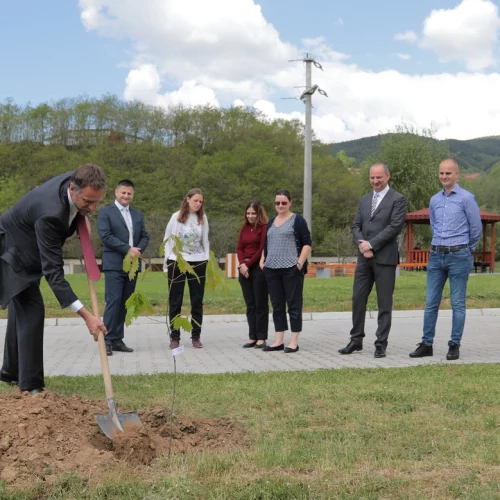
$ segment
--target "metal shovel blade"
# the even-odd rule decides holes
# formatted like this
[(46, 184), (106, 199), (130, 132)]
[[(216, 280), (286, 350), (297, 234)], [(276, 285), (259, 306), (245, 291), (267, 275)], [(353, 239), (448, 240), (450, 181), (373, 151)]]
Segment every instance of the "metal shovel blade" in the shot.
[(116, 437), (117, 433), (124, 432), (132, 427), (142, 426), (142, 423), (137, 413), (135, 412), (118, 413), (115, 406), (114, 398), (109, 398), (108, 401), (108, 407), (110, 411), (108, 414), (96, 414), (95, 417), (100, 428), (109, 439)]

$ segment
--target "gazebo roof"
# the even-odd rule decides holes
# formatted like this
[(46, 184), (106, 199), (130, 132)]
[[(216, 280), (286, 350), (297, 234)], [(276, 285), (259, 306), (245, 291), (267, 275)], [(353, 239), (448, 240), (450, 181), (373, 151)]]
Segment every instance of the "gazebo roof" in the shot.
[[(407, 213), (405, 221), (410, 221), (415, 224), (430, 224), (429, 211), (428, 207), (414, 212)], [(496, 214), (488, 211), (480, 210), (480, 215), (482, 223), (491, 223), (500, 221), (500, 214)]]

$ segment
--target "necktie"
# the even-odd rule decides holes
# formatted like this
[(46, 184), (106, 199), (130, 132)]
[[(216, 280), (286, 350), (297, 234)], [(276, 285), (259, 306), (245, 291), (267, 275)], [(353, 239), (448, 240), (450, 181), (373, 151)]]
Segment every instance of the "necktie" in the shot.
[(378, 193), (374, 193), (372, 200), (371, 211), (371, 215), (372, 217), (377, 207), (377, 203), (379, 195)]
[(126, 208), (122, 208), (122, 214), (125, 222), (129, 231), (129, 243), (130, 247), (133, 247), (133, 229), (131, 217), (130, 212)]
[(86, 218), (78, 214), (76, 218), (79, 237), (85, 264), (88, 276), (92, 281), (99, 281), (100, 277), (100, 272), (96, 260), (87, 225)]

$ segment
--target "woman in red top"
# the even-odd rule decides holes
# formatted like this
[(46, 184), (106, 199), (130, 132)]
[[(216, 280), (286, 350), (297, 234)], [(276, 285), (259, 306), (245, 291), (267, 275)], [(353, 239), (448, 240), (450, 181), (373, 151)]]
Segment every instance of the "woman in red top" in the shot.
[(260, 202), (253, 200), (247, 204), (244, 221), (238, 240), (237, 252), (239, 263), (239, 279), (247, 309), (246, 314), (249, 327), (249, 342), (243, 345), (244, 348), (261, 348), (265, 346), (268, 335), (269, 312), (267, 283), (264, 274), (259, 265), (266, 236), (268, 219), (265, 211)]

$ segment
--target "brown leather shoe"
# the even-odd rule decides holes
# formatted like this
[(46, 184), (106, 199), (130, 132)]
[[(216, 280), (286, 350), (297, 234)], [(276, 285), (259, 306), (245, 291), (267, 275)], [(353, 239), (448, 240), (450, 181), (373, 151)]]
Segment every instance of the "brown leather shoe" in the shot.
[(193, 348), (203, 348), (203, 344), (201, 342), (199, 338), (192, 338), (192, 344)]
[(180, 340), (178, 339), (171, 339), (169, 346), (170, 349), (175, 349), (179, 347), (180, 345)]

